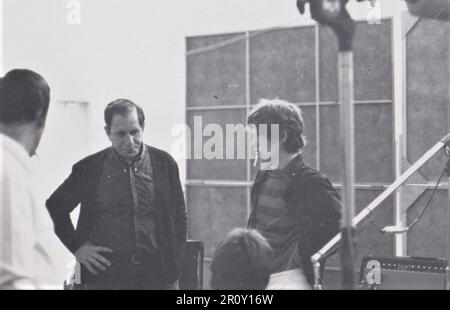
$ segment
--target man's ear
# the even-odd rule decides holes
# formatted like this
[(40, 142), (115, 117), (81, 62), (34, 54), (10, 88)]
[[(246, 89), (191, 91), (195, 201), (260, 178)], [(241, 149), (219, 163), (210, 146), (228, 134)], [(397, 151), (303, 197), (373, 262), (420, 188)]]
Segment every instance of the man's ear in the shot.
[(105, 126), (104, 129), (108, 137), (109, 137), (111, 132), (110, 133), (110, 128), (107, 126)]
[(35, 121), (34, 122), (37, 128), (40, 129), (41, 127), (45, 127), (47, 117), (47, 113), (43, 111), (40, 111)]

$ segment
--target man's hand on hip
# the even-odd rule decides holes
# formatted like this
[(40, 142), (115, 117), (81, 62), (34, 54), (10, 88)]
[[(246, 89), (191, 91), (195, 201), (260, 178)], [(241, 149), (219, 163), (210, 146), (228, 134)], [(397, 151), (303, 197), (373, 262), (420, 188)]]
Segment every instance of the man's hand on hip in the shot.
[(106, 247), (102, 247), (93, 245), (88, 242), (86, 242), (75, 252), (75, 256), (77, 261), (87, 268), (90, 273), (94, 275), (98, 275), (98, 271), (105, 271), (107, 267), (111, 266), (111, 262), (98, 253), (103, 252), (113, 253), (112, 249)]

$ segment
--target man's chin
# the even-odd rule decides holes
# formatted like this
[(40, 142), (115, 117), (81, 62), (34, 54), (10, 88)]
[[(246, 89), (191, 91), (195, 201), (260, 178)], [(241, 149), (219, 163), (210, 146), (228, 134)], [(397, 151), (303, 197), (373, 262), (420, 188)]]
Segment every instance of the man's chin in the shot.
[(132, 160), (138, 156), (139, 152), (137, 151), (131, 151), (127, 152), (124, 152), (120, 154), (122, 158), (124, 158), (126, 160)]

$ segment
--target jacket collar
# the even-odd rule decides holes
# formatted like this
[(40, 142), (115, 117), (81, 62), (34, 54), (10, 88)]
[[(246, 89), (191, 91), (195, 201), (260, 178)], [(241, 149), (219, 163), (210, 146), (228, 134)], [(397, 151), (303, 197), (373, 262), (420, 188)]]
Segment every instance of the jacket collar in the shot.
[(147, 151), (147, 146), (143, 143), (142, 143), (140, 151), (138, 155), (131, 161), (127, 160), (120, 155), (114, 148), (115, 147), (111, 147), (111, 152), (115, 159), (116, 159), (121, 162), (125, 165), (127, 166), (136, 164), (141, 162), (145, 156)]
[[(304, 162), (303, 158), (301, 154), (299, 154), (293, 158), (283, 169), (277, 170), (279, 171), (290, 178), (295, 177), (303, 166)], [(259, 186), (259, 184), (263, 183), (269, 174), (270, 170), (259, 170), (256, 175), (256, 177), (254, 182), (254, 186)]]
[(304, 162), (302, 154), (299, 154), (291, 160), (283, 169), (284, 172), (288, 175), (292, 177), (295, 177), (298, 173), (301, 168), (304, 164)]

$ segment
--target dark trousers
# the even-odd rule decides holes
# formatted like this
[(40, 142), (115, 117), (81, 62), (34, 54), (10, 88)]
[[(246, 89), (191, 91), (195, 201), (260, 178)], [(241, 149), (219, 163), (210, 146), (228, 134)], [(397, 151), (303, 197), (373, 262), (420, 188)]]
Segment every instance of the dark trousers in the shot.
[(129, 255), (117, 255), (111, 254), (104, 257), (111, 261), (111, 266), (107, 267), (106, 271), (100, 271), (97, 276), (91, 274), (88, 270), (83, 267), (81, 274), (85, 290), (166, 290), (170, 288), (164, 279), (164, 275), (162, 262), (159, 256), (147, 257), (140, 258), (138, 265)]

